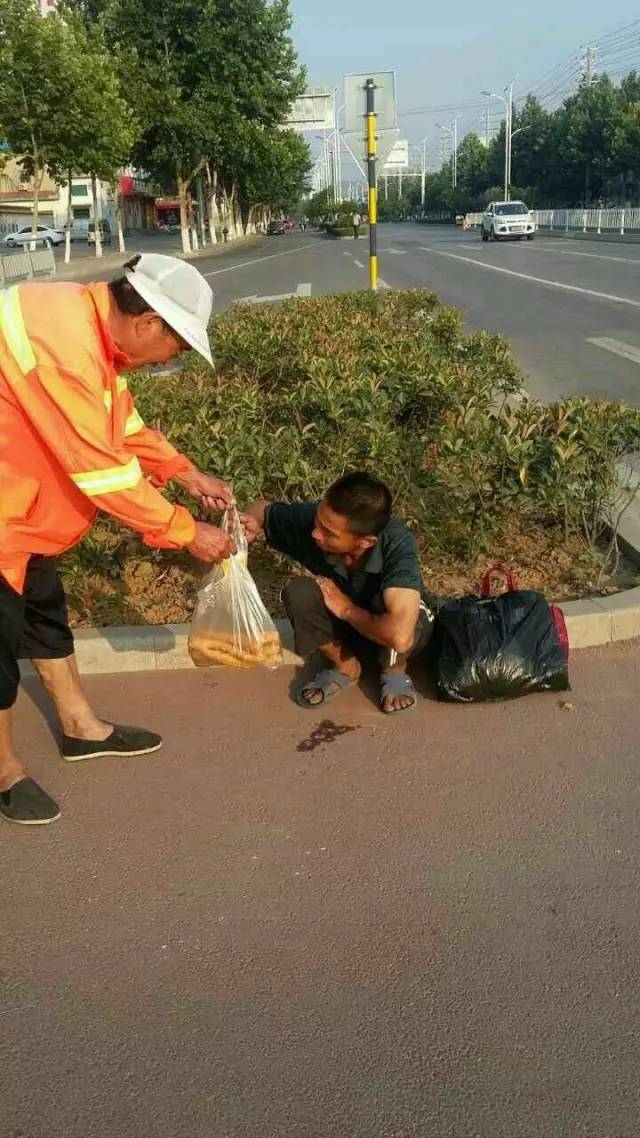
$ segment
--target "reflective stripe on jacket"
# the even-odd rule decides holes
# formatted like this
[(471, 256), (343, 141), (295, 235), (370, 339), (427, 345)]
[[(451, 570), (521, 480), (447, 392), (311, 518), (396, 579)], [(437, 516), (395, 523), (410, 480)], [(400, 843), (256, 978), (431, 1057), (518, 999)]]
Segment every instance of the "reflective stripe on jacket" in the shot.
[(192, 542), (196, 524), (186, 509), (172, 505), (156, 488), (192, 466), (161, 434), (146, 427), (135, 408), (125, 377), (119, 374), (129, 362), (116, 348), (108, 332), (109, 294), (107, 284), (27, 283), (0, 292), (0, 571), (16, 590), (22, 591), (28, 558), (33, 554), (56, 555), (78, 542), (90, 527), (98, 510), (105, 511), (142, 534), (147, 545), (174, 550)]

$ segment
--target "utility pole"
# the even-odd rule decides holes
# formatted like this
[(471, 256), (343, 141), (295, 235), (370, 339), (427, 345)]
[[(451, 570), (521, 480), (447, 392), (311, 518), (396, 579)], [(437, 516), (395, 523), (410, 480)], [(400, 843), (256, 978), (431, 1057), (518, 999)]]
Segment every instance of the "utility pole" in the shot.
[(513, 81), (510, 82), (508, 90), (507, 127), (507, 146), (508, 160), (506, 182), (506, 200), (510, 201), (511, 177), (512, 151), (513, 110)]
[(583, 79), (586, 85), (591, 85), (596, 77), (596, 52), (595, 48), (591, 46), (587, 46), (584, 51), (582, 62)]
[(489, 105), (487, 104), (485, 111), (485, 145), (488, 150), (490, 138), (490, 118)]

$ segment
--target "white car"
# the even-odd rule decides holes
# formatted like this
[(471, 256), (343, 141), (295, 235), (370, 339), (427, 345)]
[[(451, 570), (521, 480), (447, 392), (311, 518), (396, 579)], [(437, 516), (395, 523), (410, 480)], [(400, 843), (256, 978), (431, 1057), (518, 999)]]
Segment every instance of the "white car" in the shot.
[(533, 214), (523, 201), (504, 201), (491, 203), (483, 215), (481, 226), (481, 235), (482, 241), (493, 240), (497, 241), (508, 238), (533, 240), (536, 228)]
[[(19, 246), (28, 246), (33, 239), (33, 233), (32, 226), (28, 225), (23, 227), (17, 231), (6, 235), (3, 242), (7, 247), (12, 248)], [(54, 246), (60, 245), (64, 242), (65, 236), (63, 231), (58, 229), (43, 225), (38, 225), (36, 231), (36, 239), (37, 243), (48, 242)]]

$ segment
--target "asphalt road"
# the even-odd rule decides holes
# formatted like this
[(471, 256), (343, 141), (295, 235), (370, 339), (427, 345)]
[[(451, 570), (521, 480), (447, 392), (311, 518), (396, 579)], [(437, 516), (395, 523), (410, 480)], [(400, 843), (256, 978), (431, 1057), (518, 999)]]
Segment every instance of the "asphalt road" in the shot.
[[(495, 330), (509, 337), (529, 390), (540, 398), (549, 399), (578, 394), (624, 400), (636, 405), (640, 400), (640, 244), (590, 242), (539, 234), (534, 242), (481, 243), (478, 233), (409, 223), (379, 226), (380, 270), (384, 288), (433, 287), (446, 302), (461, 309), (470, 328)], [(231, 302), (252, 297), (277, 297), (285, 294), (314, 295), (368, 287), (368, 239), (329, 241), (312, 229), (303, 234), (296, 231), (237, 248), (232, 246), (213, 257), (200, 256), (196, 262), (216, 291), (216, 310), (223, 311)], [(145, 247), (171, 252), (176, 241), (147, 237)], [(118, 272), (113, 264), (96, 267), (95, 278), (108, 279)]]
[(637, 643), (576, 655), (569, 709), (558, 696), (536, 696), (510, 704), (465, 707), (437, 704), (428, 693), (411, 714), (389, 720), (356, 688), (327, 709), (332, 726), (317, 731), (324, 715), (302, 711), (286, 697), (292, 673), (157, 673), (88, 678), (95, 707), (117, 721), (147, 723), (165, 734), (165, 750), (147, 758), (63, 764), (39, 711), (24, 692), (18, 707), (18, 736), (33, 773), (60, 800), (64, 815), (54, 826), (28, 831), (3, 825), (2, 1031), (1, 1138), (638, 1138), (640, 1111), (638, 762), (640, 661)]
[[(531, 392), (545, 399), (580, 394), (626, 400), (635, 404), (640, 400), (640, 245), (600, 244), (539, 235), (534, 242), (482, 244), (477, 233), (463, 233), (450, 227), (432, 227), (409, 224), (380, 226), (380, 274), (388, 287), (432, 287), (448, 302), (463, 310), (468, 326), (500, 331), (510, 339)], [(368, 287), (367, 240), (332, 242), (309, 231), (268, 239), (251, 248), (232, 249), (214, 258), (200, 258), (197, 263), (216, 290), (216, 308), (223, 311), (231, 302), (253, 296), (266, 297), (297, 292), (314, 295)]]

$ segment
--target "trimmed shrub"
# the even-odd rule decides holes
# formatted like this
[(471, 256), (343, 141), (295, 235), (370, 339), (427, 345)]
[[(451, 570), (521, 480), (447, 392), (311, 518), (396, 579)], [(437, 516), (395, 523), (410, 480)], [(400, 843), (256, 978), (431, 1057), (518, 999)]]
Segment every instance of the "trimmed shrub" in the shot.
[[(139, 373), (131, 381), (138, 409), (148, 423), (155, 423), (202, 469), (231, 481), (241, 505), (257, 497), (315, 499), (346, 469), (367, 468), (389, 482), (399, 511), (423, 537), (429, 550), (469, 560), (492, 548), (509, 529), (531, 518), (561, 523), (565, 533), (593, 548), (620, 507), (615, 464), (623, 452), (640, 448), (640, 411), (622, 405), (576, 398), (548, 406), (530, 399), (512, 400), (521, 394), (521, 376), (503, 337), (483, 332), (464, 333), (459, 313), (441, 305), (433, 291), (373, 292), (367, 291), (251, 307), (237, 305), (211, 322), (216, 371), (205, 370), (197, 356), (190, 356), (185, 372), (171, 377)], [(97, 545), (95, 535), (65, 559), (67, 575), (95, 571), (122, 577), (125, 551), (154, 562), (162, 555), (143, 549), (136, 538), (108, 522)]]

